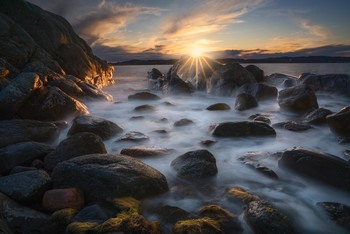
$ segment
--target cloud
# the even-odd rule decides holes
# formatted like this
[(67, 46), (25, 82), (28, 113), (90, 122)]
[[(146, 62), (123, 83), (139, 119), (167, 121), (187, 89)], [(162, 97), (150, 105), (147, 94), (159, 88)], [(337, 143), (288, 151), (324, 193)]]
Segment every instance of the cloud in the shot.
[(328, 38), (330, 33), (328, 29), (325, 27), (321, 25), (311, 25), (309, 21), (304, 19), (302, 21), (301, 19), (301, 24), (302, 28), (307, 30), (311, 35), (319, 37), (319, 38), (324, 40)]

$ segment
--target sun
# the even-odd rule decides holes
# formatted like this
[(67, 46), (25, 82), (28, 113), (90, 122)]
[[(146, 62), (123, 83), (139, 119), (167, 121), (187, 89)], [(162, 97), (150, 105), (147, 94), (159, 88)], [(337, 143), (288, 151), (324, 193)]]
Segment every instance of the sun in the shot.
[(202, 55), (205, 51), (203, 47), (197, 46), (196, 46), (192, 48), (191, 52), (191, 56), (194, 57), (198, 57), (202, 56)]

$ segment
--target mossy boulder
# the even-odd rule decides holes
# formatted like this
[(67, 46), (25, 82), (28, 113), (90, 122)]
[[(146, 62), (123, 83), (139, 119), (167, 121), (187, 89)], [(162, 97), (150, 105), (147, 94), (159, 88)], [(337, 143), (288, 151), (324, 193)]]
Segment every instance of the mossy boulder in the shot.
[(232, 188), (228, 190), (227, 189), (226, 195), (229, 199), (233, 200), (237, 200), (243, 203), (247, 203), (246, 204), (252, 201), (256, 201), (261, 200), (258, 196), (254, 195), (251, 194), (247, 192), (243, 189), (238, 187), (234, 188)]
[(220, 227), (220, 226), (215, 220), (210, 218), (205, 217), (203, 218), (195, 219), (179, 221), (173, 226), (172, 231), (173, 234), (190, 234), (194, 233), (211, 234), (223, 234), (224, 232)]
[(124, 197), (120, 198), (114, 198), (112, 202), (114, 206), (118, 209), (122, 211), (127, 211), (138, 212), (139, 210), (140, 205), (140, 201), (132, 197)]
[(74, 217), (78, 212), (78, 210), (76, 209), (70, 208), (66, 208), (64, 209), (58, 210), (54, 212), (51, 216), (51, 219), (52, 221), (62, 223), (67, 225), (72, 222), (72, 221)]
[(94, 228), (96, 228), (99, 224), (95, 222), (74, 222), (70, 224), (69, 224), (66, 229), (66, 233), (71, 234), (79, 234), (94, 233)]

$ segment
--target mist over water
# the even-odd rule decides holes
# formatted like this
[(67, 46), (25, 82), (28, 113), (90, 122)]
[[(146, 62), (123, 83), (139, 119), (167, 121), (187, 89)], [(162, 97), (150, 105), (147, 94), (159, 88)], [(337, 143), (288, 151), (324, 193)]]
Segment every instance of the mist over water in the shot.
[[(251, 193), (259, 196), (268, 201), (289, 216), (300, 232), (309, 233), (345, 233), (345, 231), (334, 224), (315, 206), (316, 202), (332, 201), (350, 205), (349, 194), (305, 178), (277, 167), (277, 159), (265, 159), (260, 162), (275, 171), (279, 177), (278, 181), (259, 174), (236, 159), (248, 152), (264, 151), (273, 153), (291, 147), (300, 146), (329, 153), (345, 159), (342, 152), (350, 145), (341, 145), (337, 143), (335, 135), (331, 133), (327, 126), (315, 126), (311, 129), (303, 132), (293, 132), (276, 128), (277, 135), (276, 139), (260, 138), (213, 138), (208, 129), (209, 124), (230, 121), (240, 121), (247, 120), (249, 116), (258, 113), (269, 114), (272, 124), (288, 120), (302, 120), (297, 116), (280, 110), (277, 101), (262, 101), (257, 108), (239, 112), (234, 109), (235, 98), (214, 96), (203, 92), (197, 92), (190, 96), (163, 97), (161, 93), (156, 93), (163, 98), (157, 101), (139, 101), (127, 102), (127, 96), (141, 90), (147, 89), (147, 72), (154, 67), (164, 73), (168, 71), (170, 65), (151, 66), (116, 66), (116, 85), (104, 89), (113, 95), (115, 100), (122, 102), (118, 103), (95, 102), (86, 104), (92, 116), (105, 118), (125, 127), (124, 133), (131, 131), (139, 131), (149, 136), (149, 140), (141, 143), (129, 142), (115, 142), (120, 136), (116, 137), (105, 142), (108, 153), (119, 153), (123, 148), (136, 145), (148, 145), (177, 150), (170, 155), (153, 158), (141, 158), (140, 160), (162, 172), (168, 180), (170, 191), (165, 194), (149, 199), (149, 203), (177, 206), (191, 212), (196, 212), (201, 206), (209, 204), (217, 204), (238, 215), (244, 226), (244, 234), (253, 232), (244, 224), (242, 205), (227, 200), (225, 196), (225, 189), (233, 187), (242, 187)], [(208, 181), (192, 182), (177, 177), (175, 172), (170, 166), (171, 161), (181, 154), (191, 151), (206, 148), (199, 144), (204, 140), (214, 140), (218, 142), (207, 149), (215, 156), (218, 169), (218, 173), (216, 177)], [(309, 72), (321, 74), (334, 73), (345, 73), (350, 74), (350, 64), (257, 64), (267, 75), (278, 72), (296, 76), (304, 72)], [(319, 106), (336, 111), (349, 104), (349, 99), (344, 97), (322, 93), (317, 93)], [(206, 107), (219, 101), (231, 105), (231, 110), (225, 111), (207, 111)], [(156, 107), (155, 112), (139, 113), (132, 111), (135, 107), (144, 104), (149, 104)], [(185, 118), (194, 121), (194, 125), (182, 127), (173, 127), (173, 122)], [(131, 117), (141, 115), (145, 118), (131, 121)], [(170, 133), (163, 135), (153, 131), (165, 130)], [(175, 105), (172, 107), (162, 103), (167, 101)], [(168, 121), (159, 121), (164, 117)]]

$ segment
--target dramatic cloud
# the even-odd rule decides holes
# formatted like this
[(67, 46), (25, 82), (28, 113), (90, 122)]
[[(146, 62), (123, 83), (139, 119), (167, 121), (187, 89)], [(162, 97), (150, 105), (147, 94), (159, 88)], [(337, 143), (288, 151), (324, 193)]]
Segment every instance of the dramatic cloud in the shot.
[(310, 34), (319, 37), (321, 39), (327, 39), (329, 35), (330, 34), (328, 29), (321, 25), (311, 25), (309, 21), (304, 19), (302, 21), (301, 19), (301, 24), (302, 28), (306, 29)]

